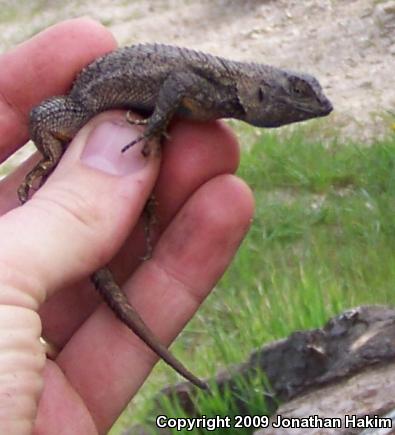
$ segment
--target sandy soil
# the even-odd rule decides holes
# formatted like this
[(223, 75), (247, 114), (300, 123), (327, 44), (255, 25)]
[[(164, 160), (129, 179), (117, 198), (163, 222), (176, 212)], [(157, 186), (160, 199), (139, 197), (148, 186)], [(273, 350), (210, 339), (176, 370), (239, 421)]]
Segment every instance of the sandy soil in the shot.
[(334, 123), (342, 127), (342, 133), (364, 140), (376, 139), (390, 130), (395, 118), (395, 0), (245, 0), (121, 0), (69, 1), (66, 6), (64, 1), (35, 0), (30, 2), (14, 1), (12, 8), (6, 0), (0, 3), (3, 8), (0, 17), (0, 51), (4, 50), (43, 28), (60, 20), (76, 16), (88, 15), (99, 20), (113, 31), (121, 46), (138, 42), (166, 42), (208, 51), (215, 54), (236, 59), (257, 61), (311, 73), (317, 76), (334, 104), (336, 110), (331, 117)]

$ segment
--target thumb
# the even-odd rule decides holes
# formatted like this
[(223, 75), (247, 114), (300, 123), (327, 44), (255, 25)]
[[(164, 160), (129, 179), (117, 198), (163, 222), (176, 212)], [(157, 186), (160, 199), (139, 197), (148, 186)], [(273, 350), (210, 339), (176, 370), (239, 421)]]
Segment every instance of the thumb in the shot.
[[(141, 152), (141, 142), (123, 154), (119, 150), (141, 133), (140, 128), (127, 123), (122, 112), (108, 112), (98, 116), (86, 125), (73, 140), (58, 166), (43, 187), (22, 207), (17, 208), (4, 215), (0, 220), (0, 237), (2, 248), (0, 252), (0, 265), (5, 263), (12, 272), (10, 288), (17, 286), (25, 296), (24, 306), (35, 309), (55, 289), (89, 274), (109, 260), (121, 245), (139, 216), (153, 186), (159, 167), (159, 158), (144, 158)], [(10, 303), (20, 305), (21, 301), (14, 300), (16, 293), (12, 291), (8, 300), (0, 299), (0, 303)]]
[(42, 386), (42, 371), (45, 359), (43, 349), (40, 345), (41, 323), (36, 311), (44, 299), (57, 288), (89, 274), (112, 257), (138, 218), (154, 183), (159, 166), (159, 158), (143, 158), (140, 143), (123, 156), (120, 149), (141, 133), (139, 129), (127, 124), (121, 112), (107, 112), (94, 119), (84, 127), (72, 142), (60, 163), (43, 187), (26, 204), (7, 213), (0, 218), (0, 374), (2, 381), (0, 387), (0, 432), (11, 434), (31, 433)]

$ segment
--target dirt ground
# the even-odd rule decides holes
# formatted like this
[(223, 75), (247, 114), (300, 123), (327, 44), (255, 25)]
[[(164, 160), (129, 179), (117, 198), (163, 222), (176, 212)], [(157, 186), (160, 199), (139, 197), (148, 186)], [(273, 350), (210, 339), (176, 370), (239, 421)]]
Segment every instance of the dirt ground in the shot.
[(55, 22), (76, 16), (87, 15), (99, 20), (113, 31), (120, 45), (125, 45), (140, 42), (164, 42), (203, 50), (234, 59), (259, 61), (291, 69), (309, 72), (317, 76), (334, 105), (335, 111), (330, 117), (344, 135), (368, 141), (376, 139), (393, 128), (395, 116), (395, 0), (241, 0), (94, 0), (75, 1), (37, 0), (29, 2), (0, 0), (0, 32), (2, 36), (0, 51), (5, 50)]

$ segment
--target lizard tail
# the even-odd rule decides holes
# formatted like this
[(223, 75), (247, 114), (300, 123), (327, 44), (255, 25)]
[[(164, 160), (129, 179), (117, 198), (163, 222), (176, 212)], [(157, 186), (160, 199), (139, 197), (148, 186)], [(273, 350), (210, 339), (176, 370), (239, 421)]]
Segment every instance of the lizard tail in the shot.
[(179, 360), (177, 360), (170, 352), (156, 337), (145, 324), (141, 317), (132, 306), (125, 295), (115, 281), (112, 274), (108, 268), (102, 268), (95, 272), (91, 277), (92, 282), (105, 301), (110, 307), (117, 317), (131, 329), (147, 346), (182, 376), (193, 384), (202, 389), (209, 390), (208, 384), (193, 375)]

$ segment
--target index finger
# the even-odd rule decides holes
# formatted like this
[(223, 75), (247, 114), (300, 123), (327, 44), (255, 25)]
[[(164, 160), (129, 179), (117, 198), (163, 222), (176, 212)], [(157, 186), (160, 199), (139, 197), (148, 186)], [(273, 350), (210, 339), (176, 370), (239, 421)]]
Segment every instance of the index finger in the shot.
[(32, 38), (0, 56), (0, 162), (10, 155), (28, 139), (28, 114), (33, 106), (50, 96), (64, 94), (69, 88), (78, 72), (86, 65), (99, 56), (114, 49), (116, 45), (114, 38), (110, 32), (100, 24), (88, 18), (79, 18), (65, 21), (55, 25), (40, 33)]

